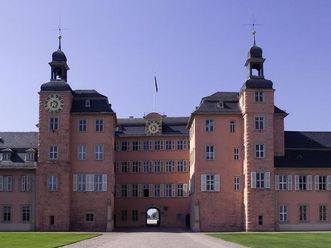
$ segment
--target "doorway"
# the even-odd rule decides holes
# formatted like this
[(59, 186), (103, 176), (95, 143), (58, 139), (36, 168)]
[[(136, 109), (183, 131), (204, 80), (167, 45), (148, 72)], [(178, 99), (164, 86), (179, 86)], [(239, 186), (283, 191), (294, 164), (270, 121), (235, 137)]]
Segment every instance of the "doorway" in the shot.
[(155, 208), (156, 207), (152, 207), (148, 209), (147, 208), (146, 215), (146, 226), (149, 226), (156, 227), (160, 226), (160, 213), (159, 209)]

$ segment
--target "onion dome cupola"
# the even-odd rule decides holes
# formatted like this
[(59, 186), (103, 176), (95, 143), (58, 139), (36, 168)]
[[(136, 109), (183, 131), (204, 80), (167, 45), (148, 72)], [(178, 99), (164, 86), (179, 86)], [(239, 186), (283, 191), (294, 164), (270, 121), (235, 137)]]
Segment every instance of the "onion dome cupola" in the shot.
[(62, 81), (67, 82), (67, 72), (69, 69), (68, 65), (67, 64), (67, 59), (64, 53), (61, 49), (61, 41), (62, 37), (63, 36), (59, 35), (59, 46), (57, 51), (53, 52), (52, 56), (52, 60), (49, 64), (51, 67), (51, 81), (58, 81), (58, 80)]
[(250, 49), (248, 53), (248, 56), (245, 65), (247, 67), (248, 71), (248, 79), (245, 83), (243, 87), (246, 88), (267, 88), (272, 89), (273, 84), (272, 81), (268, 80), (264, 78), (264, 70), (263, 66), (265, 59), (262, 54), (263, 54), (263, 52), (262, 48), (256, 45), (256, 32), (254, 29), (252, 33), (253, 35), (253, 45)]
[(58, 48), (52, 55), (52, 60), (49, 64), (51, 68), (51, 77), (50, 81), (41, 85), (41, 90), (44, 91), (72, 91), (70, 86), (67, 82), (67, 71), (69, 70), (69, 66), (67, 64), (67, 60), (66, 56), (62, 50), (61, 49), (61, 41), (62, 37), (60, 34), (58, 38), (59, 40), (59, 44)]

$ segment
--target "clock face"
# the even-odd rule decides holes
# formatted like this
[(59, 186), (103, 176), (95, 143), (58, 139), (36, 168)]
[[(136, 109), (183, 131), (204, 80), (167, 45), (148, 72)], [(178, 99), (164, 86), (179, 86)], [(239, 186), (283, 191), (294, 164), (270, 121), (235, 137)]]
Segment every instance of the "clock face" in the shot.
[(147, 127), (147, 131), (151, 134), (155, 134), (159, 132), (160, 132), (160, 124), (157, 122), (150, 122)]
[(64, 101), (62, 97), (56, 94), (52, 94), (48, 96), (45, 102), (45, 108), (48, 112), (53, 113), (57, 113), (61, 111), (63, 109), (64, 105)]

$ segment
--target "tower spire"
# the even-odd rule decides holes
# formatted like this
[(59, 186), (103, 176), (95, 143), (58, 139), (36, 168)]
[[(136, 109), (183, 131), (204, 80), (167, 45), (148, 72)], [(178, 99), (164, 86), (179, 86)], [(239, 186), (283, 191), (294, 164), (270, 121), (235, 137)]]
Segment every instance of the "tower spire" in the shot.
[(256, 46), (256, 32), (254, 28), (254, 24), (251, 26), (253, 26), (252, 30), (253, 38), (253, 46)]
[(62, 37), (61, 32), (61, 28), (59, 27), (58, 31), (59, 29), (59, 37), (58, 35), (59, 43), (59, 48), (57, 49), (61, 50), (61, 41)]

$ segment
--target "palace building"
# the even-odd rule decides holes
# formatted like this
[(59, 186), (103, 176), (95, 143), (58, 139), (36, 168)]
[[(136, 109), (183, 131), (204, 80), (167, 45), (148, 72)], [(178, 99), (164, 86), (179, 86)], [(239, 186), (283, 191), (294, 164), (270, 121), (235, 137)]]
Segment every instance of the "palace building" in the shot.
[(94, 90), (73, 90), (67, 80), (68, 65), (66, 56), (61, 49), (61, 37), (59, 37), (59, 49), (52, 54), (50, 81), (41, 85), (39, 93), (39, 132), (0, 132), (0, 231), (111, 231), (115, 228), (153, 226), (190, 228), (194, 231), (262, 231), (295, 230), (331, 230), (331, 132), (312, 132), (284, 131), (284, 120), (288, 113), (275, 106), (274, 95), (274, 84), (264, 77), (264, 60), (261, 48), (254, 43), (249, 51), (245, 65), (248, 70), (248, 77), (238, 92), (218, 92), (203, 98), (194, 112), (184, 117), (171, 117), (152, 112), (141, 118), (117, 118), (107, 97)]

